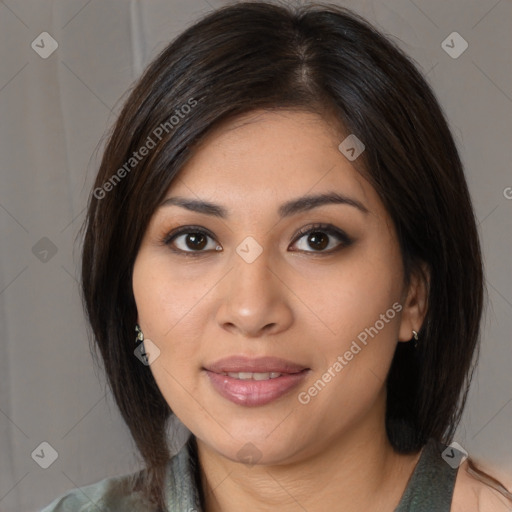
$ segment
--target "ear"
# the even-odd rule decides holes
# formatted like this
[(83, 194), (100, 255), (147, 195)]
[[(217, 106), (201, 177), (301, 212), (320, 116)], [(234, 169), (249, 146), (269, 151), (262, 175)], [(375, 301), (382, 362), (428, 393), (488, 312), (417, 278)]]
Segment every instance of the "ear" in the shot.
[(399, 330), (398, 341), (403, 342), (409, 342), (413, 336), (412, 330), (419, 332), (422, 326), (427, 310), (430, 281), (430, 272), (426, 263), (422, 263), (421, 268), (412, 273), (409, 288), (404, 291), (405, 300), (402, 302), (403, 308)]

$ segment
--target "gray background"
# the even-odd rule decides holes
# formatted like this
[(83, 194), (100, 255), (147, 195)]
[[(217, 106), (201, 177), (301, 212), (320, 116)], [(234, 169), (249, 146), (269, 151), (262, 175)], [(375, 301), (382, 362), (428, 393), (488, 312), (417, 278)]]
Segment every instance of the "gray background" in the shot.
[[(80, 247), (73, 242), (84, 216), (84, 208), (103, 146), (102, 137), (119, 111), (123, 94), (158, 51), (201, 14), (226, 3), (221, 1), (107, 0), (6, 0), (0, 3), (0, 152), (1, 156), (0, 219), (1, 260), (0, 267), (0, 512), (37, 510), (70, 488), (92, 483), (106, 477), (131, 472), (141, 467), (132, 441), (110, 395), (104, 393), (104, 377), (95, 374), (90, 356), (76, 280)], [(512, 8), (511, 0), (435, 1), (392, 0), (380, 2), (339, 2), (358, 11), (395, 39), (417, 62), (438, 95), (456, 137), (465, 164), (484, 249), (490, 305), (484, 322), (481, 361), (456, 440), (478, 459), (503, 473), (512, 474), (512, 377), (511, 373), (512, 283), (511, 258), (512, 209), (510, 172), (512, 93), (510, 60)], [(470, 44), (464, 54), (452, 59), (440, 45), (455, 30)], [(59, 43), (56, 51), (44, 60), (30, 45), (45, 30)], [(40, 444), (47, 441), (59, 455), (49, 468), (42, 469), (31, 454), (41, 452)]]

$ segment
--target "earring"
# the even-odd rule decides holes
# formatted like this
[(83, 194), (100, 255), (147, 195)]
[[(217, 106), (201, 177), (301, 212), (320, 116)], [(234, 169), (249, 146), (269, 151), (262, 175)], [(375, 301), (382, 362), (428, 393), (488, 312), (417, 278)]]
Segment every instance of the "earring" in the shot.
[(418, 345), (418, 342), (419, 338), (418, 333), (414, 330), (412, 330), (414, 342), (414, 348), (416, 349)]
[(144, 336), (138, 324), (136, 324), (135, 329), (135, 330), (137, 333), (135, 343), (137, 343), (144, 340)]

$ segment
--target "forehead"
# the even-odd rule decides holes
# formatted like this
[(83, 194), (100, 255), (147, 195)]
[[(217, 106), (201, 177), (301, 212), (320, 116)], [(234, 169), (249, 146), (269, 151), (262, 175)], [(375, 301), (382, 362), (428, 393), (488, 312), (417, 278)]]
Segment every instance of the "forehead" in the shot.
[(168, 195), (196, 196), (202, 199), (221, 199), (237, 208), (246, 207), (256, 201), (266, 205), (271, 201), (334, 190), (355, 197), (366, 204), (370, 210), (375, 210), (379, 199), (373, 188), (344, 155), (338, 150), (338, 146), (345, 136), (339, 127), (316, 114), (302, 111), (279, 110), (275, 111), (255, 111), (223, 122), (211, 131), (194, 149), (192, 155), (169, 188)]

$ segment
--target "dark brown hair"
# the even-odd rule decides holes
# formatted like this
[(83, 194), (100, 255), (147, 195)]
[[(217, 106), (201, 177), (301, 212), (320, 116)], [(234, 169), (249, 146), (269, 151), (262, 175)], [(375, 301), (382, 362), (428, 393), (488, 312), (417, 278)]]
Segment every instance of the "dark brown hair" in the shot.
[[(375, 188), (395, 224), (404, 265), (406, 285), (423, 262), (430, 273), (427, 315), (419, 333), (420, 343), (417, 351), (409, 347), (413, 344), (398, 343), (388, 378), (386, 425), (389, 441), (398, 452), (417, 452), (431, 437), (448, 444), (452, 439), (464, 406), (477, 354), (484, 295), (482, 260), (475, 218), (459, 155), (444, 116), (434, 94), (411, 60), (396, 45), (355, 14), (335, 5), (313, 4), (294, 7), (267, 3), (239, 3), (213, 11), (185, 31), (154, 59), (132, 89), (108, 139), (87, 211), (83, 249), (82, 276), (83, 301), (95, 344), (99, 349), (114, 398), (146, 464), (145, 479), (138, 484), (159, 508), (163, 508), (162, 494), (165, 465), (169, 457), (166, 430), (171, 411), (148, 369), (133, 354), (137, 313), (132, 290), (132, 271), (138, 248), (152, 214), (198, 142), (220, 122), (257, 109), (295, 109), (319, 113), (327, 119), (337, 119), (348, 133), (354, 134), (365, 144), (366, 150), (357, 160), (358, 168)], [(135, 161), (129, 159), (151, 139), (155, 146)]]

